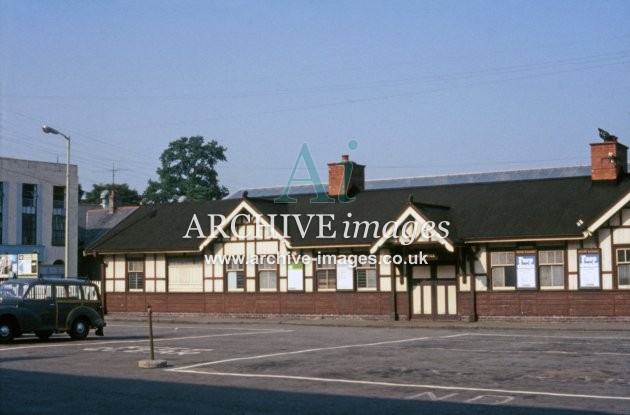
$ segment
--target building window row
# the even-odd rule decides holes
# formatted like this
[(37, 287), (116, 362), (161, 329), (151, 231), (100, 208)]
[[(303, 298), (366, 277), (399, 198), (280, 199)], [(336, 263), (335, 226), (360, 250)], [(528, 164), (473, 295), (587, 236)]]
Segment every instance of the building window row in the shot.
[(535, 288), (550, 289), (563, 289), (565, 285), (565, 250), (544, 250), (535, 252), (529, 252), (522, 254), (512, 251), (496, 251), (490, 253), (491, 281), (493, 289)]

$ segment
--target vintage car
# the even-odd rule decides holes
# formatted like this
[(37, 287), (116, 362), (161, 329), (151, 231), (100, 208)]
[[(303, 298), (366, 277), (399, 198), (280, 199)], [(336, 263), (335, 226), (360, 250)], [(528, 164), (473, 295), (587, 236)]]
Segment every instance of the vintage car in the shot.
[(5, 343), (11, 341), (24, 333), (31, 332), (37, 335), (40, 339), (45, 340), (55, 333), (67, 332), (73, 339), (82, 339), (86, 338), (91, 328), (96, 328), (95, 334), (103, 336), (103, 328), (106, 324), (104, 320), (103, 307), (97, 286), (89, 281), (76, 278), (19, 278), (6, 281), (0, 285), (0, 342)]

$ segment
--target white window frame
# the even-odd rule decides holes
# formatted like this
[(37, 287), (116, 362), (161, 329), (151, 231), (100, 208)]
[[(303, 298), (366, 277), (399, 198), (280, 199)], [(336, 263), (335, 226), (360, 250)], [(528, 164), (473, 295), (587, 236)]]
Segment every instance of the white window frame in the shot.
[[(271, 255), (261, 255), (259, 259), (258, 268), (258, 278), (259, 290), (265, 292), (274, 292), (278, 290), (278, 272), (277, 267), (276, 260), (275, 256)], [(263, 286), (263, 281), (269, 282), (273, 281), (273, 286)], [(274, 261), (269, 261), (270, 256), (274, 258)]]
[[(516, 290), (516, 272), (515, 251), (491, 251), (490, 254), (491, 282), (492, 290), (505, 291)], [(506, 274), (506, 269), (512, 268), (513, 278), (513, 285), (505, 286)], [(497, 285), (497, 281), (499, 277), (499, 273), (502, 278), (502, 285)]]
[[(617, 280), (618, 288), (623, 289), (630, 289), (630, 247), (626, 247), (622, 248), (616, 248), (616, 255), (617, 261), (616, 265), (617, 267), (616, 271), (617, 275)], [(627, 269), (628, 277), (628, 284), (621, 284), (621, 274), (620, 270), (622, 266), (625, 269)]]
[[(565, 250), (542, 250), (538, 252), (539, 278), (540, 290), (563, 290), (565, 286), (566, 275), (565, 270)], [(562, 284), (558, 285), (554, 284), (554, 273), (559, 270), (562, 277)], [(550, 270), (551, 274), (551, 285), (546, 285), (543, 276), (547, 272), (543, 270)]]
[[(244, 292), (246, 284), (245, 272), (244, 257), (240, 264), (235, 261), (231, 261), (225, 265), (226, 273), (226, 286), (228, 292)], [(242, 283), (242, 287), (239, 287), (239, 279)]]
[[(377, 270), (376, 263), (372, 264), (371, 265), (369, 261), (364, 264), (357, 263), (355, 268), (356, 284), (357, 290), (362, 291), (377, 291), (378, 287), (378, 275)], [(361, 283), (362, 278), (365, 285), (362, 287)], [(365, 273), (364, 277), (360, 276)]]
[[(126, 277), (127, 287), (129, 292), (140, 292), (144, 291), (145, 283), (144, 258), (126, 258), (126, 265), (127, 273)], [(130, 277), (133, 275), (135, 284), (133, 288), (132, 286)], [(141, 287), (138, 287), (138, 278), (141, 278)], [(140, 269), (135, 268), (139, 265)]]
[[(316, 282), (318, 291), (335, 291), (337, 286), (337, 276), (336, 261), (332, 263), (326, 263), (318, 261), (316, 265)], [(320, 280), (325, 279), (327, 285), (323, 288), (320, 284)]]

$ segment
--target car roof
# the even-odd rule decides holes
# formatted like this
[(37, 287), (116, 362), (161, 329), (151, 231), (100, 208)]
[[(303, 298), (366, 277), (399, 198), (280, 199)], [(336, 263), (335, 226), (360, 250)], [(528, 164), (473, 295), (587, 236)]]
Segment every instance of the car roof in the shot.
[(19, 282), (31, 284), (40, 282), (41, 283), (74, 284), (87, 285), (91, 285), (92, 281), (84, 279), (76, 278), (58, 278), (44, 277), (42, 278), (19, 278), (5, 281), (8, 282)]

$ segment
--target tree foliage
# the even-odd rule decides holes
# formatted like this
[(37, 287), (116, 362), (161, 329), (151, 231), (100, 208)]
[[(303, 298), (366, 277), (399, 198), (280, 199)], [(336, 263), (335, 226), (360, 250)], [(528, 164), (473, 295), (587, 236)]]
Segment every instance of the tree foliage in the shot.
[(221, 199), (228, 194), (228, 189), (218, 183), (218, 175), (215, 169), (217, 162), (226, 160), (225, 152), (228, 150), (213, 140), (206, 143), (201, 135), (191, 137), (183, 137), (170, 143), (160, 157), (161, 167), (157, 169), (158, 181), (149, 180), (148, 186), (143, 195), (148, 202), (161, 203), (174, 201), (183, 196), (192, 201)]
[(140, 195), (136, 190), (129, 188), (128, 184), (106, 184), (100, 183), (102, 184), (94, 184), (92, 190), (84, 193), (84, 198), (81, 202), (93, 204), (101, 204), (101, 193), (105, 190), (111, 191), (112, 189), (116, 191), (116, 200), (119, 205), (138, 205), (140, 202)]

